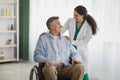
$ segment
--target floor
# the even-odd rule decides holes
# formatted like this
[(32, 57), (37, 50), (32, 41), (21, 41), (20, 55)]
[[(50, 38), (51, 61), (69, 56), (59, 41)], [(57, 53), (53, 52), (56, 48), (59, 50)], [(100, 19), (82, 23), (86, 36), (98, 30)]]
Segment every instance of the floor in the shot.
[(31, 69), (34, 64), (35, 66), (35, 63), (26, 62), (22, 62), (16, 63), (17, 62), (13, 63), (6, 63), (2, 64), (4, 63), (0, 64), (0, 80), (29, 80), (29, 74)]

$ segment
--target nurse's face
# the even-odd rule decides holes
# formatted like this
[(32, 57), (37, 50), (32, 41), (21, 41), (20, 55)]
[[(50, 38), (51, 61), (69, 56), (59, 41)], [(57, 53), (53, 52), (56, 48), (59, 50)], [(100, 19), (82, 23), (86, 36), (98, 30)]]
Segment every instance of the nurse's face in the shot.
[(74, 10), (74, 20), (75, 18), (76, 22), (78, 22), (78, 23), (83, 21), (84, 17), (84, 16), (79, 14), (78, 12)]

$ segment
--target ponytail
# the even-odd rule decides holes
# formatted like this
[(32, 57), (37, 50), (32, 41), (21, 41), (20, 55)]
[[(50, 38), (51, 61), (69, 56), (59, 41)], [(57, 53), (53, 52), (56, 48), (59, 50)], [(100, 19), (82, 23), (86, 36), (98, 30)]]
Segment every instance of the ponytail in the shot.
[(97, 32), (97, 26), (96, 22), (93, 17), (88, 14), (86, 17), (87, 22), (91, 25), (92, 33), (94, 36)]

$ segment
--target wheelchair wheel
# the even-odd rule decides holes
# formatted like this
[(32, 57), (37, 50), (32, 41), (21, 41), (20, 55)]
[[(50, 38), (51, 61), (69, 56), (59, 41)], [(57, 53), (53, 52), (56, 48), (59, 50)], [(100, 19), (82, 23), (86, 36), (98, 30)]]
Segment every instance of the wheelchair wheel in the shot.
[(30, 72), (29, 80), (41, 80), (39, 78), (38, 67), (39, 66), (34, 65)]

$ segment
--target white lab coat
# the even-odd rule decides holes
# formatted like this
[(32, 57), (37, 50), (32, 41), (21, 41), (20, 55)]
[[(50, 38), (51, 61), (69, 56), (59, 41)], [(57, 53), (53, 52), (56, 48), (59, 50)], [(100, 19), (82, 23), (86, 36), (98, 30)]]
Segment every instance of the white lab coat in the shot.
[[(88, 62), (87, 58), (88, 60), (87, 53), (87, 45), (90, 40), (92, 37), (92, 31), (91, 27), (85, 19), (85, 21), (79, 32), (76, 40), (74, 41), (75, 40), (72, 41), (74, 45), (75, 44), (77, 47), (78, 52), (82, 58), (82, 61), (85, 67), (85, 74), (88, 70), (87, 71), (88, 66)], [(62, 33), (66, 32), (68, 29), (69, 35), (72, 39), (73, 39), (76, 27), (76, 23), (75, 19), (71, 18), (70, 17), (62, 27)]]

